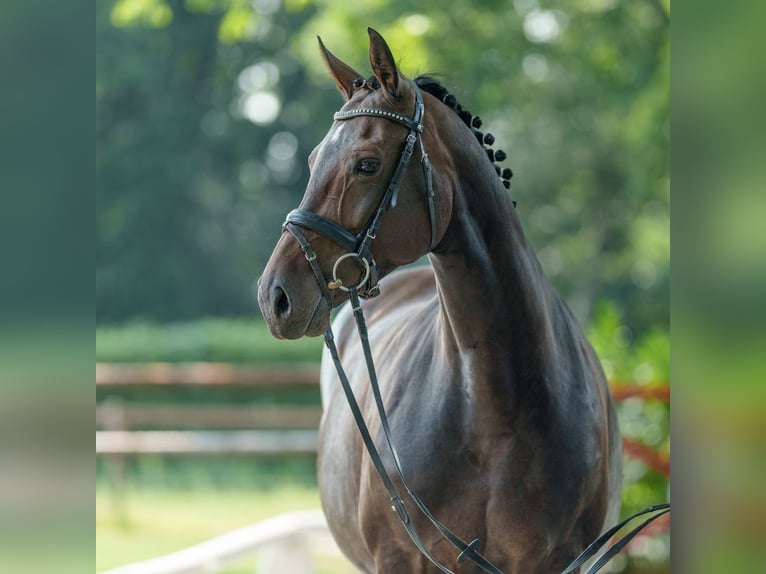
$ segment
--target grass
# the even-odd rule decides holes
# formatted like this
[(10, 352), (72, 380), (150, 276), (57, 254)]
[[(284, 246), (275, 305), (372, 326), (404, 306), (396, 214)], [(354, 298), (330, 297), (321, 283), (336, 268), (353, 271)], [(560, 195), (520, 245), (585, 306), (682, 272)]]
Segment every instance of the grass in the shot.
[[(121, 517), (115, 500), (105, 488), (98, 489), (96, 495), (96, 572), (177, 551), (240, 527), (289, 511), (320, 508), (318, 491), (315, 487), (284, 485), (274, 489), (249, 491), (243, 490), (128, 490), (124, 499), (124, 513)], [(329, 554), (318, 557), (317, 574), (350, 574), (356, 571), (342, 558)], [(252, 574), (257, 556), (252, 555), (222, 570), (221, 574)]]

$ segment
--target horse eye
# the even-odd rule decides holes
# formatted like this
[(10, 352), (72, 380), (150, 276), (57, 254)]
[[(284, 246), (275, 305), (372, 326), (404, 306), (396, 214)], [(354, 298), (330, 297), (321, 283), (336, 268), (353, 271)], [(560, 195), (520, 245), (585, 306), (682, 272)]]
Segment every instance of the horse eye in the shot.
[(379, 166), (379, 162), (377, 160), (369, 159), (363, 159), (357, 163), (355, 172), (360, 175), (366, 176), (370, 176), (374, 174), (377, 170)]

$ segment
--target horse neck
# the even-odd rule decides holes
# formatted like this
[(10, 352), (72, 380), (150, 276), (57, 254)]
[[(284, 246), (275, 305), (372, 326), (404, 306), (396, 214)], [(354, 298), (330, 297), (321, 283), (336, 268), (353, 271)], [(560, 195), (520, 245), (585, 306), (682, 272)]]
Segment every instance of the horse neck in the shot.
[[(454, 191), (451, 219), (442, 242), (430, 256), (436, 277), (441, 307), (441, 325), (444, 343), (458, 361), (474, 355), (478, 351), (482, 360), (473, 368), (498, 369), (503, 373), (534, 374), (532, 378), (538, 378), (554, 339), (551, 323), (551, 310), (557, 307), (558, 298), (543, 274), (538, 261), (525, 237), (513, 204), (480, 146), (465, 146), (456, 159), (457, 174), (471, 174), (457, 177), (451, 184)], [(500, 381), (506, 380), (495, 373), (489, 373)]]

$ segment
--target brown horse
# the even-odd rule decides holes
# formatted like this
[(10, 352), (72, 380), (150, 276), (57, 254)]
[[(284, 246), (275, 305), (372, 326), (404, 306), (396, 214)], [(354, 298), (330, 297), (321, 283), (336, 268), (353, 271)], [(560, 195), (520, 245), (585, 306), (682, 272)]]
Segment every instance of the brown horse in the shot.
[[(374, 76), (366, 79), (321, 47), (324, 62), (346, 101), (324, 140), (310, 154), (311, 177), (297, 216), (290, 217), (259, 282), (259, 304), (274, 336), (289, 339), (322, 334), (330, 325), (330, 311), (348, 298), (338, 286), (359, 283), (359, 291), (374, 296), (377, 279), (427, 254), (432, 266), (402, 270), (383, 280), (381, 296), (364, 304), (377, 374), (406, 480), (439, 520), (465, 540), (481, 539), (480, 553), (505, 573), (558, 573), (617, 517), (621, 493), (620, 436), (614, 409), (600, 363), (572, 314), (545, 277), (524, 235), (519, 218), (475, 129), (443, 87), (429, 79), (410, 80), (401, 75), (383, 38), (370, 29), (370, 61)], [(343, 552), (363, 573), (439, 572), (410, 541), (367, 454), (341, 390), (333, 364), (325, 352), (321, 380), (324, 411), (321, 425), (318, 470), (321, 498), (330, 528)], [(340, 356), (376, 444), (384, 445), (361, 348), (357, 342), (351, 308), (344, 306), (333, 323)], [(408, 501), (410, 517), (431, 554), (457, 572), (480, 572), (471, 561), (457, 562), (454, 549)], [(340, 256), (356, 250), (373, 220), (381, 225), (366, 241), (369, 252), (336, 264)], [(409, 164), (400, 160), (408, 129), (418, 140)], [(416, 127), (410, 122), (421, 98), (423, 113)], [(368, 266), (375, 268), (366, 283), (357, 274)], [(383, 453), (386, 468), (393, 469), (392, 457)], [(329, 287), (316, 279), (334, 278)], [(391, 179), (399, 179), (391, 198)]]

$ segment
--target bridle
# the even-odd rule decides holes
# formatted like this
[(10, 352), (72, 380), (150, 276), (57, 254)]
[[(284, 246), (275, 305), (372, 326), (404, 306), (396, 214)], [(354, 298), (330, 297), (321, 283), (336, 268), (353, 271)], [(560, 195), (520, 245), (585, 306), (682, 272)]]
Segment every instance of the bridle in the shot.
[[(387, 109), (365, 107), (336, 112), (333, 117), (338, 122), (362, 116), (383, 118), (403, 125), (409, 129), (399, 161), (390, 183), (370, 221), (360, 233), (354, 234), (338, 223), (305, 209), (296, 209), (289, 212), (282, 227), (297, 239), (331, 310), (332, 304), (331, 290), (338, 289), (348, 292), (367, 367), (372, 392), (381, 424), (397, 475), (409, 497), (443, 537), (459, 550), (458, 564), (467, 559), (489, 574), (504, 574), (477, 550), (481, 540), (473, 539), (469, 544), (449, 529), (434, 516), (422, 500), (409, 486), (405, 479), (398, 452), (395, 447), (378, 382), (360, 299), (377, 296), (380, 292), (378, 270), (370, 248), (385, 214), (389, 208), (396, 206), (399, 189), (417, 142), (420, 146), (422, 163), (425, 179), (430, 228), (429, 252), (435, 247), (436, 239), (434, 200), (431, 164), (422, 142), (424, 107), (422, 95), (417, 85), (413, 84), (415, 95), (415, 110), (412, 118)], [(455, 573), (436, 559), (424, 544), (410, 517), (403, 500), (385, 467), (370, 433), (339, 357), (332, 328), (328, 327), (324, 335), (324, 340), (332, 358), (343, 390), (359, 431), (372, 462), (389, 495), (391, 505), (414, 544), (425, 557), (445, 574)], [(669, 503), (649, 507), (627, 518), (604, 533), (584, 550), (561, 574), (570, 574), (595, 555), (624, 526), (638, 516), (655, 513), (614, 544), (591, 566), (586, 574), (595, 574), (643, 528), (670, 510)], [(309, 240), (305, 236), (301, 228), (309, 229), (331, 240), (346, 250), (334, 263), (330, 281), (325, 277)], [(354, 259), (362, 270), (361, 280), (355, 285), (345, 287), (338, 275), (339, 264), (347, 259)], [(377, 81), (358, 78), (354, 87), (365, 87), (371, 90), (377, 89)]]
[[(421, 162), (425, 179), (430, 228), (429, 252), (435, 247), (436, 239), (434, 199), (431, 164), (422, 142), (424, 107), (421, 90), (415, 85), (415, 109), (412, 119), (392, 110), (370, 107), (363, 107), (334, 113), (335, 121), (344, 121), (363, 116), (379, 117), (403, 125), (409, 129), (399, 161), (393, 176), (378, 206), (365, 228), (359, 234), (354, 234), (338, 223), (306, 209), (295, 209), (289, 212), (283, 225), (299, 242), (304, 252), (309, 244), (301, 228), (309, 229), (341, 246), (346, 252), (337, 259), (333, 267), (331, 280), (320, 280), (324, 294), (328, 298), (328, 289), (339, 289), (349, 291), (350, 287), (344, 286), (338, 275), (339, 264), (348, 259), (355, 259), (362, 271), (362, 277), (356, 287), (359, 296), (366, 299), (380, 294), (379, 281), (380, 274), (370, 248), (386, 212), (397, 204), (399, 189), (417, 142), (421, 152)], [(361, 85), (371, 90), (375, 89), (371, 81), (364, 80)]]

